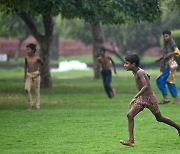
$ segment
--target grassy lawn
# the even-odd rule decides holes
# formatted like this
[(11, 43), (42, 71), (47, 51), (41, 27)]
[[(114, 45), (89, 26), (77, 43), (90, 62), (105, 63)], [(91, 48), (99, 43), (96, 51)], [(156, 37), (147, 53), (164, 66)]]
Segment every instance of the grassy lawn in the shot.
[[(81, 62), (88, 63), (90, 64), (93, 63), (93, 59), (92, 55), (74, 55), (72, 56), (59, 56), (61, 57), (57, 60), (52, 60), (51, 59), (50, 64), (59, 64), (59, 62), (66, 61), (77, 60)], [(7, 62), (0, 62), (0, 64), (12, 64), (10, 65), (17, 64), (24, 64), (24, 58), (22, 57), (20, 58), (16, 61), (15, 59), (11, 59)], [(150, 63), (155, 61), (158, 57), (152, 56), (143, 56), (141, 59), (142, 62), (145, 63)], [(123, 63), (114, 55), (110, 56), (112, 57), (115, 62), (115, 63), (119, 64)], [(122, 57), (125, 57), (123, 54)]]
[[(161, 123), (158, 123), (150, 112), (146, 109), (135, 118), (135, 139), (136, 147), (132, 148), (123, 146), (119, 144), (119, 139), (128, 139), (127, 122), (126, 115), (128, 111), (127, 105), (136, 92), (135, 84), (131, 72), (121, 71), (118, 72), (118, 76), (113, 78), (112, 86), (116, 89), (117, 94), (115, 98), (109, 100), (107, 97), (102, 86), (102, 81), (89, 78), (93, 75), (92, 71), (82, 72), (84, 71), (76, 71), (52, 73), (53, 79), (53, 87), (51, 90), (43, 89), (41, 91), (41, 109), (30, 112), (28, 110), (27, 98), (23, 89), (24, 85), (22, 78), (23, 74), (23, 70), (19, 69), (10, 71), (0, 70), (1, 75), (0, 84), (0, 153), (5, 154), (18, 153), (16, 154), (26, 153), (31, 154), (42, 153), (75, 154), (176, 154), (180, 153), (180, 144), (178, 135), (175, 129)], [(171, 103), (160, 107), (162, 113), (178, 123), (180, 123), (179, 113), (180, 105), (175, 105)], [(161, 100), (161, 95), (158, 90), (155, 83), (155, 76), (158, 72), (158, 70), (147, 70), (148, 73), (152, 74), (152, 78), (151, 81), (153, 90), (157, 94), (158, 100)], [(87, 78), (81, 78), (81, 80), (73, 79), (55, 79), (59, 76), (90, 76)], [(180, 89), (180, 80), (178, 77), (177, 82), (178, 89)], [(6, 77), (13, 76), (10, 78)]]
[[(89, 77), (93, 77), (93, 70), (69, 70), (71, 71), (57, 72), (51, 72), (52, 77), (55, 78), (76, 77), (82, 76)], [(23, 78), (24, 72), (23, 68), (16, 68), (18, 69), (7, 70), (9, 71), (2, 69), (0, 69), (0, 79), (4, 79), (4, 78), (8, 79), (15, 78)], [(129, 72), (124, 69), (119, 69), (121, 70), (117, 70), (117, 77), (125, 77), (130, 75), (133, 74)], [(146, 72), (152, 76), (156, 77), (159, 73), (159, 69), (146, 69)], [(180, 72), (176, 72), (177, 76), (180, 76)]]

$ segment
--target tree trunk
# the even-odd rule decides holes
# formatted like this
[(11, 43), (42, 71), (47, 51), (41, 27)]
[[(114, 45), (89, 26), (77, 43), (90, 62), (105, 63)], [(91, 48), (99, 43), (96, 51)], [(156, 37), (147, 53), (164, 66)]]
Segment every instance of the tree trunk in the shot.
[(54, 60), (58, 60), (59, 56), (59, 34), (54, 34), (52, 42), (50, 48), (50, 58)]
[[(104, 35), (101, 23), (99, 22), (95, 22), (97, 23), (91, 23), (92, 34), (93, 38), (93, 60), (94, 64), (96, 63), (98, 55), (98, 52), (99, 48), (103, 47), (104, 39)], [(94, 68), (94, 78), (98, 79), (99, 78), (101, 77), (100, 70), (100, 68)]]
[(50, 71), (49, 60), (49, 45), (45, 42), (47, 41), (38, 42), (40, 43), (40, 56), (43, 61), (44, 61), (44, 65), (41, 65), (40, 69), (41, 77), (41, 87), (44, 88), (50, 88), (52, 87), (52, 83)]
[(44, 62), (45, 64), (40, 68), (41, 78), (41, 87), (44, 88), (51, 88), (52, 86), (52, 81), (50, 73), (49, 60), (50, 56), (49, 51), (50, 45), (52, 41), (52, 38), (54, 25), (52, 17), (51, 18), (50, 14), (46, 14), (42, 15), (42, 19), (44, 27), (44, 34), (42, 34), (38, 31), (36, 26), (31, 16), (24, 12), (22, 12), (18, 14), (26, 24), (30, 30), (32, 34), (36, 39), (40, 45), (40, 56)]
[(21, 46), (23, 42), (27, 37), (23, 37), (25, 38), (19, 39), (19, 41), (18, 46), (16, 50), (15, 57), (14, 57), (17, 62), (20, 54)]

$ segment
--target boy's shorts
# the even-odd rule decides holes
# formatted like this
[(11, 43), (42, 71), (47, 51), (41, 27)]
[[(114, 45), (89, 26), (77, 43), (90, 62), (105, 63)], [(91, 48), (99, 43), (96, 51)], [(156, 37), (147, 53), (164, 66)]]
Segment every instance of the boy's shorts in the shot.
[(141, 109), (142, 111), (144, 108), (148, 108), (154, 115), (158, 113), (160, 113), (160, 111), (157, 103), (157, 99), (155, 94), (151, 94), (153, 95), (143, 96), (139, 96), (135, 103), (134, 102), (134, 106), (132, 107), (137, 107)]
[(25, 84), (25, 90), (26, 90), (30, 91), (32, 82), (36, 83), (35, 84), (35, 87), (39, 88), (40, 84), (40, 75), (39, 71), (35, 71), (37, 72), (30, 72), (32, 73), (28, 72), (27, 73)]

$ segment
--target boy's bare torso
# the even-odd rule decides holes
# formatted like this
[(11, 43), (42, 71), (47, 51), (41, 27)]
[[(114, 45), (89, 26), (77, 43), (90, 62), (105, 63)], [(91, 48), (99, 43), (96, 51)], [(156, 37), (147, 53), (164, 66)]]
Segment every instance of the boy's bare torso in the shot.
[(102, 56), (98, 58), (98, 62), (99, 61), (101, 65), (103, 70), (109, 70), (110, 68), (110, 60), (111, 60), (109, 56), (106, 56), (102, 57)]
[(27, 71), (30, 72), (34, 72), (39, 70), (39, 66), (40, 58), (37, 56), (28, 57), (30, 56), (26, 57), (25, 59), (27, 63)]
[(134, 74), (135, 78), (136, 84), (138, 90), (140, 91), (144, 86), (145, 84), (147, 87), (147, 88), (142, 94), (142, 96), (147, 96), (153, 94), (150, 84), (148, 75), (143, 71), (145, 70), (140, 69), (140, 71), (139, 69), (135, 75)]

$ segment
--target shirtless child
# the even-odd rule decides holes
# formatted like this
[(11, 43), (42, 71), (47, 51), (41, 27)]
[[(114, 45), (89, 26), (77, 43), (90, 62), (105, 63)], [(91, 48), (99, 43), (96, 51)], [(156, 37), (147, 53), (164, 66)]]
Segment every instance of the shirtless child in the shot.
[(29, 103), (29, 110), (31, 111), (34, 106), (34, 101), (33, 103), (31, 92), (31, 88), (32, 82), (34, 82), (35, 88), (35, 92), (36, 96), (35, 105), (36, 109), (40, 109), (40, 75), (39, 68), (40, 64), (44, 64), (44, 63), (40, 57), (35, 55), (36, 49), (36, 45), (34, 44), (28, 44), (26, 47), (26, 49), (28, 56), (25, 57), (24, 74), (25, 86), (25, 90), (28, 95)]
[(115, 64), (114, 62), (110, 56), (106, 56), (105, 53), (106, 49), (103, 47), (99, 49), (99, 57), (97, 59), (97, 67), (101, 66), (102, 70), (101, 73), (103, 81), (103, 84), (106, 92), (109, 98), (111, 98), (115, 96), (115, 91), (116, 90), (112, 89), (111, 85), (112, 75), (110, 63), (112, 63), (114, 70), (115, 75), (116, 73), (116, 69)]
[(128, 126), (129, 134), (129, 138), (127, 141), (121, 140), (120, 143), (124, 145), (130, 146), (134, 146), (134, 117), (141, 111), (145, 108), (148, 108), (152, 113), (155, 117), (158, 122), (162, 122), (176, 128), (180, 136), (180, 125), (177, 124), (168, 118), (162, 115), (157, 104), (157, 100), (156, 96), (153, 92), (150, 85), (149, 79), (150, 79), (149, 75), (147, 75), (143, 69), (139, 68), (140, 59), (139, 58), (136, 54), (132, 54), (134, 55), (130, 55), (126, 56), (124, 66), (127, 70), (128, 71), (132, 71), (134, 75), (138, 91), (139, 91), (134, 97), (130, 103), (129, 104), (129, 108), (132, 104), (133, 105), (127, 115), (128, 119)]

